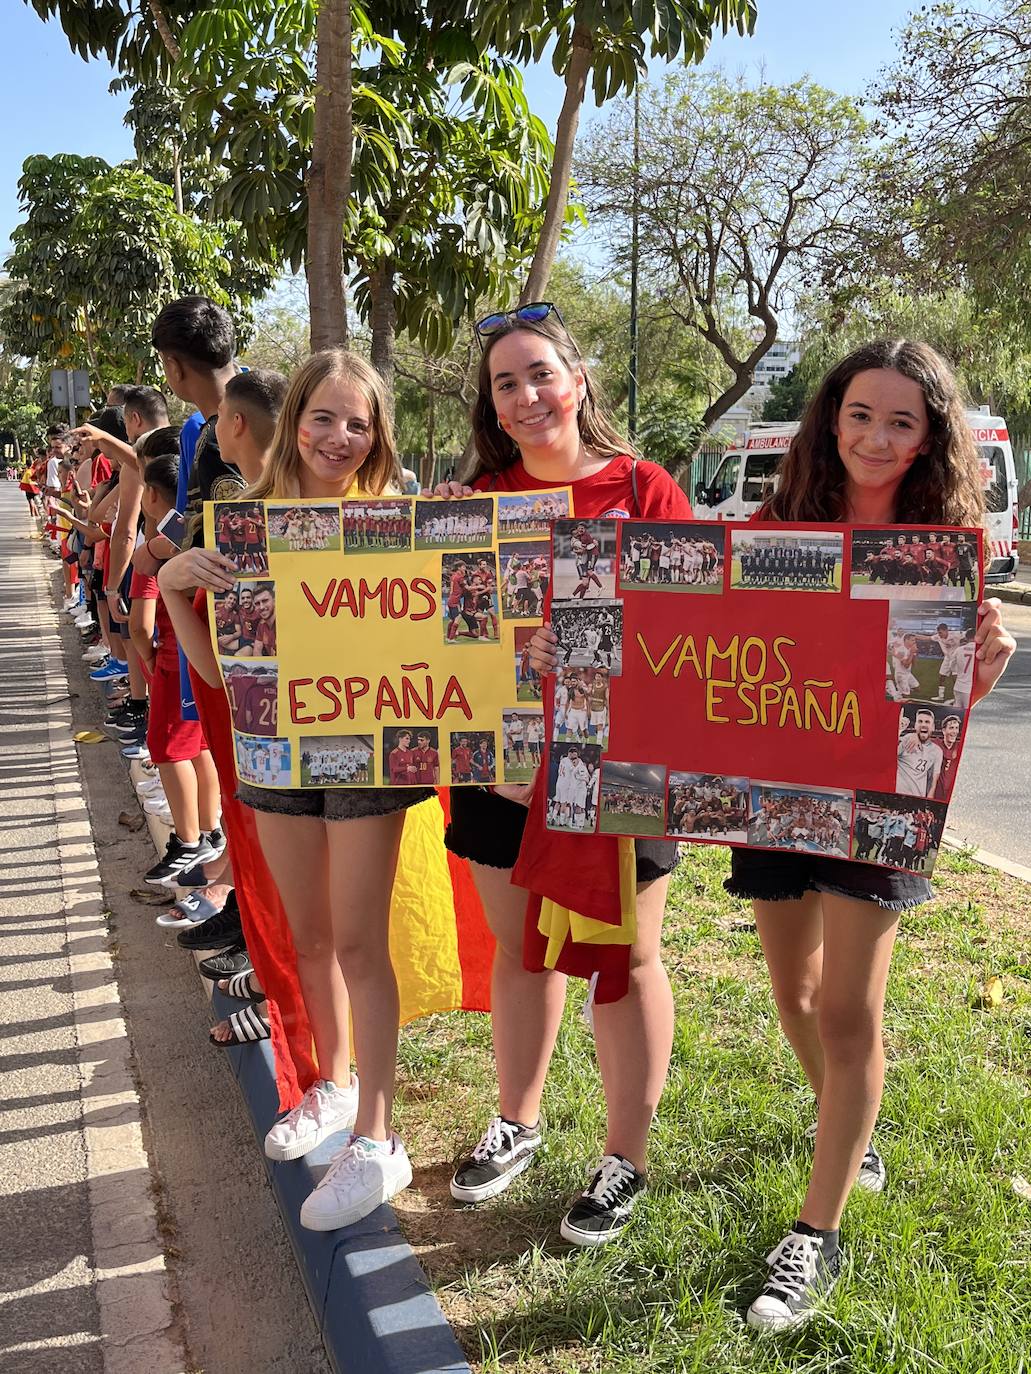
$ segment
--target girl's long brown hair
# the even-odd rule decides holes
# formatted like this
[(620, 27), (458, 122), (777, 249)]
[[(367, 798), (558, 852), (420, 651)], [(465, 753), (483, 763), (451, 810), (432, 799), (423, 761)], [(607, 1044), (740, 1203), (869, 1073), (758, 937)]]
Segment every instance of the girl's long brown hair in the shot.
[(296, 442), (299, 420), (315, 389), (328, 377), (335, 377), (356, 388), (369, 403), (373, 445), (357, 475), (361, 492), (379, 496), (396, 482), (398, 470), (393, 431), (383, 381), (373, 367), (362, 357), (341, 347), (313, 353), (292, 376), (278, 417), (267, 464), (261, 476), (243, 495), (259, 499), (300, 497), (300, 456)]
[(585, 383), (585, 394), (577, 417), (582, 444), (598, 455), (611, 458), (634, 453), (632, 445), (619, 432), (607, 414), (599, 387), (593, 380), (576, 344), (553, 314), (538, 322), (518, 322), (489, 336), (485, 344), (478, 374), (478, 394), (472, 408), (471, 419), (477, 461), (468, 479), (472, 481), (485, 474), (501, 472), (519, 460), (519, 449), (514, 440), (501, 429), (492, 397), (490, 355), (496, 343), (517, 329), (540, 337), (551, 343), (563, 364), (571, 371), (581, 370)]
[(846, 472), (839, 456), (834, 426), (847, 388), (857, 373), (889, 368), (916, 382), (923, 391), (930, 427), (928, 452), (917, 457), (898, 489), (895, 522), (932, 523), (966, 526), (981, 526), (985, 518), (985, 496), (979, 473), (980, 457), (964, 412), (964, 406), (957, 381), (947, 362), (929, 344), (897, 339), (875, 341), (852, 352), (827, 373), (807, 408), (800, 427), (778, 469), (778, 486), (763, 512), (770, 519), (796, 522), (845, 521), (848, 517), (845, 489)]

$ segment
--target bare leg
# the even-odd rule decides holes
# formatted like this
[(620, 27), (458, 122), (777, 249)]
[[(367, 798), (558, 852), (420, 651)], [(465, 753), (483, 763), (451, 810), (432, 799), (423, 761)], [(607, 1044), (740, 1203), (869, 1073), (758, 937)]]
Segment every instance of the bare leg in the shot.
[(176, 836), (186, 845), (196, 844), (199, 839), (196, 778), (190, 761), (158, 764), (158, 772), (174, 823)]
[(350, 1080), (349, 1004), (346, 985), (335, 952), (329, 902), (329, 848), (325, 822), (315, 818), (286, 816), (255, 810), (254, 814), (262, 849), (283, 903), (294, 939), (298, 978), (312, 1029), (320, 1075), (344, 1087)]
[(820, 893), (810, 892), (798, 900), (753, 903), (757, 927), (769, 971), (782, 1029), (795, 1052), (818, 1101), (823, 1093), (824, 1063), (818, 1025), (818, 1013), (823, 965), (823, 912)]
[(524, 923), (528, 892), (511, 884), (511, 870), (470, 863), (490, 928), (497, 941), (492, 971), (491, 995), (493, 1040), (499, 1089), (499, 1111), (505, 1118), (528, 1125), (537, 1124), (545, 1079), (565, 1006), (566, 976), (553, 970), (537, 973), (524, 969), (522, 957)]
[(127, 661), (131, 696), (137, 700), (145, 700), (148, 695), (148, 686), (138, 651), (130, 640), (123, 640), (121, 644), (121, 651)]
[(196, 776), (196, 785), (198, 801), (198, 820), (200, 830), (207, 832), (216, 828), (219, 819), (220, 793), (218, 778), (212, 757), (208, 750), (204, 748), (192, 761), (193, 770)]
[(885, 1063), (882, 1034), (885, 991), (900, 913), (881, 909), (874, 903), (823, 893), (825, 924), (825, 953), (819, 1024), (825, 1067), (812, 1174), (800, 1219), (820, 1229), (836, 1229), (875, 1125), (883, 1089)]
[(361, 1087), (355, 1133), (377, 1141), (390, 1138), (399, 1018), (399, 995), (389, 949), (389, 909), (405, 813), (399, 813), (328, 823), (329, 903), (337, 961), (346, 983), (352, 1009), (355, 1056)]
[(673, 1041), (674, 1007), (669, 981), (661, 959), (661, 931), (669, 880), (667, 876), (639, 887), (637, 907), (638, 936), (630, 954), (630, 983), (628, 993), (617, 1002), (594, 1005), (596, 1051), (606, 1096), (608, 1123), (605, 1153), (620, 1153), (643, 1172), (645, 1168), (648, 1131), (666, 1081)]

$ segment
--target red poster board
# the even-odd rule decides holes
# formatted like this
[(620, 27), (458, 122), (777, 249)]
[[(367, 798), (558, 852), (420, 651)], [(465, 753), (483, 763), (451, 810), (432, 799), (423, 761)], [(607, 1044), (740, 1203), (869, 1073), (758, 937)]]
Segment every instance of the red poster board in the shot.
[(934, 526), (887, 527), (634, 521), (558, 521), (553, 535), (554, 591), (551, 616), (562, 646), (549, 729), (548, 820), (549, 828), (801, 850), (929, 874), (933, 869), (967, 724), (983, 554), (980, 531)]

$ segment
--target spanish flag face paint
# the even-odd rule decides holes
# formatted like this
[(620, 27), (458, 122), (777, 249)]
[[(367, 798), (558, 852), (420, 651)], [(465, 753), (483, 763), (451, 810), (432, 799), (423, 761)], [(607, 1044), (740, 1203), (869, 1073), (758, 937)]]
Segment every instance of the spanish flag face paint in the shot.
[(516, 329), (498, 339), (490, 352), (491, 394), (500, 428), (512, 437), (521, 448), (537, 450), (566, 444), (571, 437), (575, 440), (576, 414), (579, 403), (577, 377), (560, 358), (552, 342), (531, 331)]

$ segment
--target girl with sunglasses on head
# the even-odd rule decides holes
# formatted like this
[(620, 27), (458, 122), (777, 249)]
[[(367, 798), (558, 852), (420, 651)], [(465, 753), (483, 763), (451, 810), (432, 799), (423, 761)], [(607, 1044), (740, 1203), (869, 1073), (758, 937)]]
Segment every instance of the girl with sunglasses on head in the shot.
[[(472, 420), (478, 462), (470, 486), (443, 483), (434, 494), (449, 497), (483, 491), (513, 492), (571, 486), (577, 517), (691, 519), (690, 502), (666, 471), (654, 463), (638, 460), (604, 411), (586, 365), (553, 304), (537, 303), (482, 319), (476, 329), (483, 350)], [(501, 1193), (529, 1164), (544, 1141), (539, 1106), (564, 1007), (567, 976), (555, 970), (531, 971), (523, 963), (524, 922), (530, 893), (511, 881), (526, 829), (557, 850), (565, 837), (544, 834), (543, 797), (529, 810), (533, 785), (492, 790), (456, 788), (451, 791), (452, 820), (445, 839), (450, 850), (469, 860), (490, 926), (497, 940), (492, 977), (492, 1027), (499, 1088), (498, 1110), (474, 1150), (458, 1164), (450, 1186), (454, 1198), (473, 1204)], [(636, 841), (637, 937), (630, 952), (629, 988), (623, 997), (594, 1006), (594, 1029), (609, 1118), (602, 1161), (588, 1172), (588, 1187), (563, 1218), (560, 1232), (571, 1243), (593, 1247), (621, 1234), (644, 1186), (647, 1133), (667, 1077), (673, 1030), (673, 995), (659, 954), (662, 918), (677, 847), (672, 841)], [(574, 878), (577, 863), (591, 867), (590, 842), (573, 836), (569, 853)]]
[[(728, 892), (751, 900), (783, 1028), (819, 1103), (813, 1167), (799, 1218), (768, 1257), (769, 1277), (747, 1314), (750, 1326), (769, 1331), (786, 1330), (808, 1319), (837, 1281), (841, 1266), (839, 1222), (853, 1184), (879, 1192), (885, 1185), (885, 1168), (871, 1141), (884, 1084), (883, 1014), (886, 984), (900, 916), (933, 895), (927, 878), (849, 860), (734, 848)], [(855, 350), (825, 376), (779, 469), (777, 489), (755, 520), (819, 523), (982, 525), (985, 511), (978, 456), (953, 374), (943, 359), (924, 343), (883, 340)], [(1016, 645), (1001, 623), (997, 599), (979, 605), (973, 701), (987, 694), (999, 679)]]

